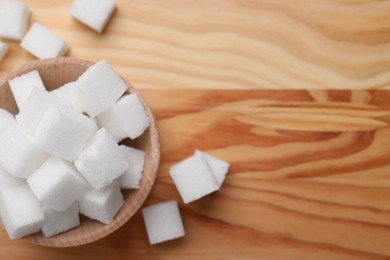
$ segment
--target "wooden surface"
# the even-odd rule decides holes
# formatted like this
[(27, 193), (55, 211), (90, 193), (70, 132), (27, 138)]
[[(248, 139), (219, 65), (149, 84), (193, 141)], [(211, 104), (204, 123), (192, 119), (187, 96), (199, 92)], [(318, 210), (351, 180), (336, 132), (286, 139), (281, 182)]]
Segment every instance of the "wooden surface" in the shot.
[[(31, 21), (38, 21), (63, 38), (72, 47), (69, 56), (95, 61), (105, 58), (111, 62), (125, 78), (129, 80), (138, 88), (158, 88), (247, 89), (270, 88), (390, 88), (390, 1), (364, 0), (317, 0), (313, 1), (301, 0), (166, 0), (117, 0), (118, 9), (102, 35), (96, 33), (72, 19), (68, 13), (72, 0), (22, 0), (32, 11)], [(11, 50), (0, 67), (0, 74), (33, 59), (28, 53), (20, 48), (19, 43), (15, 42), (11, 44)]]
[[(386, 92), (314, 92), (290, 92), (285, 89), (335, 89), (390, 88), (390, 1), (362, 0), (320, 0), (316, 1), (294, 0), (209, 0), (189, 1), (155, 0), (117, 0), (118, 9), (102, 35), (97, 34), (70, 18), (68, 11), (71, 0), (23, 0), (32, 10), (32, 21), (39, 21), (67, 41), (71, 48), (68, 56), (95, 61), (105, 58), (144, 95), (158, 119), (162, 148), (162, 161), (156, 184), (146, 205), (173, 198), (179, 200), (187, 234), (185, 238), (155, 246), (149, 246), (140, 212), (124, 226), (109, 237), (86, 246), (64, 249), (42, 248), (21, 240), (9, 241), (4, 232), (0, 232), (0, 258), (5, 259), (71, 259), (184, 259), (381, 259), (390, 258), (390, 143), (389, 113), (390, 95)], [(231, 162), (232, 168), (221, 191), (200, 201), (183, 205), (168, 175), (169, 166), (191, 154), (196, 147)], [(6, 41), (12, 48), (0, 66), (0, 74), (34, 59), (15, 42)], [(278, 88), (282, 91), (261, 90)]]
[[(9, 241), (4, 232), (0, 232), (0, 258), (11, 256), (18, 258), (33, 256), (37, 259), (66, 259), (70, 256), (92, 259), (140, 259), (144, 258), (171, 259), (195, 258), (214, 259), (383, 259), (390, 255), (390, 92), (307, 91), (193, 90), (172, 91), (166, 90), (142, 90), (142, 94), (154, 112), (161, 138), (162, 160), (155, 185), (145, 205), (149, 205), (170, 199), (178, 199), (187, 235), (181, 239), (154, 246), (148, 244), (144, 225), (140, 212), (124, 226), (110, 236), (86, 246), (65, 249), (45, 248), (33, 245), (21, 240)], [(168, 173), (169, 166), (191, 154), (197, 148), (229, 161), (231, 168), (224, 185), (220, 191), (188, 205), (183, 204)], [(289, 120), (299, 116), (300, 120)]]

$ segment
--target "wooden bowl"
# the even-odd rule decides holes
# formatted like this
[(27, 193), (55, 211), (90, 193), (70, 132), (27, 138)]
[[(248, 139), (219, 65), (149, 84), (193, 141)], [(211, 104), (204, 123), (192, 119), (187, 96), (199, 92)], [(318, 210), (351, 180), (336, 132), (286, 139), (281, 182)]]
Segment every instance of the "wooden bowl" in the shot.
[[(53, 247), (64, 247), (77, 246), (90, 243), (104, 237), (113, 232), (126, 223), (138, 210), (144, 202), (150, 192), (155, 180), (160, 158), (159, 140), (154, 118), (148, 106), (144, 103), (148, 115), (151, 123), (149, 127), (142, 136), (134, 140), (125, 140), (124, 143), (145, 151), (146, 155), (142, 179), (140, 184), (140, 188), (136, 190), (123, 190), (124, 200), (124, 205), (117, 214), (112, 224), (108, 225), (81, 216), (81, 225), (74, 229), (50, 238), (46, 238), (40, 233), (39, 233), (22, 238), (35, 244)], [(1, 78), (0, 79), (0, 106), (15, 115), (18, 111), (17, 107), (8, 84), (8, 80), (33, 70), (38, 70), (47, 89), (52, 90), (57, 88), (68, 82), (75, 80), (93, 63), (75, 58), (67, 58), (63, 57), (53, 59), (41, 60), (29, 63), (14, 70)], [(127, 93), (136, 93), (137, 91), (126, 81), (128, 88)]]

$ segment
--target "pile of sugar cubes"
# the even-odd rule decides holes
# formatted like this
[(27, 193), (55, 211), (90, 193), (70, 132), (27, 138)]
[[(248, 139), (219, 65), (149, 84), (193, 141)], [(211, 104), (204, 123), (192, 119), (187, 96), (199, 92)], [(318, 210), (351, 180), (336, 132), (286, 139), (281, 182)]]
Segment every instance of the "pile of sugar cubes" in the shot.
[(92, 65), (77, 80), (52, 91), (47, 91), (37, 71), (33, 71), (8, 81), (20, 112), (15, 117), (5, 110), (0, 108), (0, 210), (2, 222), (11, 240), (41, 231), (45, 236), (50, 237), (80, 225), (79, 213), (106, 224), (110, 224), (123, 204), (121, 189), (138, 189), (142, 177), (145, 155), (143, 151), (117, 143), (126, 138), (136, 139), (149, 127), (150, 122), (143, 105), (137, 94), (124, 94), (127, 88), (126, 84), (107, 62), (103, 60)]
[[(142, 175), (145, 153), (140, 150), (117, 144), (125, 138), (135, 139), (140, 136), (150, 124), (141, 101), (136, 94), (122, 96), (126, 89), (126, 85), (107, 62), (102, 61), (90, 67), (76, 82), (70, 82), (51, 92), (47, 92), (38, 72), (33, 71), (10, 81), (9, 84), (20, 111), (15, 118), (5, 110), (0, 110), (0, 211), (2, 220), (10, 238), (14, 239), (40, 231), (49, 237), (73, 228), (80, 224), (79, 213), (106, 224), (110, 224), (123, 203), (121, 189), (137, 189)], [(15, 0), (0, 0), (0, 38), (22, 41), (20, 46), (39, 59), (58, 57), (66, 54), (69, 48), (67, 43), (40, 23), (34, 23), (27, 31), (30, 12), (27, 6)], [(229, 168), (229, 163), (196, 149), (195, 154), (171, 167), (170, 174), (184, 202), (189, 203), (220, 189)], [(150, 243), (154, 244), (181, 237), (185, 234), (177, 202), (170, 200), (143, 209), (143, 215)], [(115, 0), (74, 0), (70, 10), (72, 17), (100, 34), (116, 8)], [(0, 62), (7, 52), (8, 46), (0, 41)]]
[[(42, 24), (36, 22), (28, 29), (30, 15), (30, 11), (27, 5), (15, 0), (0, 0), (0, 38), (17, 41), (21, 41), (21, 47), (36, 57), (40, 59), (59, 57), (64, 55), (69, 51), (69, 46), (65, 41)], [(69, 12), (73, 18), (99, 33), (102, 32), (116, 8), (116, 4), (115, 0), (74, 0)], [(8, 46), (5, 42), (0, 42), (0, 62), (8, 51)]]
[[(194, 154), (171, 167), (170, 174), (185, 204), (192, 202), (201, 198), (220, 189), (224, 181), (229, 168), (229, 163), (196, 149)], [(177, 202), (174, 199), (147, 207), (143, 209), (143, 216), (150, 244), (156, 244), (185, 236), (184, 228)]]

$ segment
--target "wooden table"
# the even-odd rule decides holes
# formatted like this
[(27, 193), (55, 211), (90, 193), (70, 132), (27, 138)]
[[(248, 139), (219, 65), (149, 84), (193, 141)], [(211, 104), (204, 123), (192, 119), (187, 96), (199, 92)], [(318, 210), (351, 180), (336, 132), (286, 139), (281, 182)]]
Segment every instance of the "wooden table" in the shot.
[[(57, 0), (23, 0), (32, 9), (32, 21), (41, 22), (68, 42), (71, 47), (70, 56), (95, 61), (105, 58), (128, 80), (136, 86), (150, 105), (157, 119), (161, 138), (162, 160), (155, 186), (145, 206), (169, 199), (178, 199), (187, 234), (185, 238), (153, 246), (148, 244), (142, 217), (138, 214), (117, 232), (95, 243), (75, 248), (45, 248), (29, 244), (23, 240), (9, 241), (4, 232), (0, 232), (0, 259), (140, 259), (145, 258), (168, 259), (198, 258), (211, 259), (383, 259), (390, 256), (390, 95), (388, 91), (361, 91), (357, 89), (385, 89), (390, 87), (390, 1), (352, 1), (340, 0), (302, 1), (267, 0), (163, 1), (118, 0), (118, 9), (102, 35), (97, 34), (71, 19), (68, 11), (71, 1)], [(196, 147), (230, 162), (231, 168), (223, 188), (214, 194), (187, 205), (183, 204), (168, 174), (169, 166), (193, 153)], [(15, 42), (7, 41), (12, 49), (0, 65), (0, 74), (34, 59)], [(313, 90), (318, 89), (352, 89), (348, 90)]]

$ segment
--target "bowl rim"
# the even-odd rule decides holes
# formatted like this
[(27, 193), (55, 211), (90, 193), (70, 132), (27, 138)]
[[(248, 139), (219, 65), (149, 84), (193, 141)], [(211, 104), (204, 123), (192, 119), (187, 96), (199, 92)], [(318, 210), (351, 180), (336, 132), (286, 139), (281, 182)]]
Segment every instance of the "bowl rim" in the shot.
[[(52, 247), (68, 247), (79, 246), (91, 243), (100, 239), (112, 233), (121, 227), (137, 213), (149, 195), (155, 182), (160, 161), (160, 144), (158, 132), (155, 119), (150, 108), (136, 89), (125, 79), (121, 76), (127, 86), (127, 91), (131, 93), (137, 93), (143, 104), (146, 112), (150, 120), (149, 132), (151, 145), (150, 155), (153, 159), (150, 163), (149, 171), (150, 173), (147, 177), (146, 184), (141, 191), (141, 189), (136, 190), (138, 193), (133, 202), (130, 206), (131, 212), (124, 214), (115, 216), (113, 223), (108, 225), (102, 224), (101, 228), (93, 230), (89, 229), (87, 234), (83, 234), (82, 239), (70, 239), (62, 240), (54, 239), (58, 236), (54, 236), (49, 238), (44, 237), (41, 232), (21, 238), (37, 245)], [(77, 66), (83, 69), (85, 69), (94, 64), (93, 62), (73, 57), (60, 57), (58, 58), (53, 58), (33, 61), (25, 64), (14, 69), (0, 77), (0, 87), (4, 87), (4, 84), (7, 84), (8, 80), (26, 73), (33, 70), (38, 70), (42, 67), (50, 67), (54, 68), (61, 65), (66, 64)], [(142, 174), (144, 179), (144, 175), (145, 167)], [(57, 235), (65, 234), (66, 232)], [(79, 226), (74, 229), (80, 228)]]

